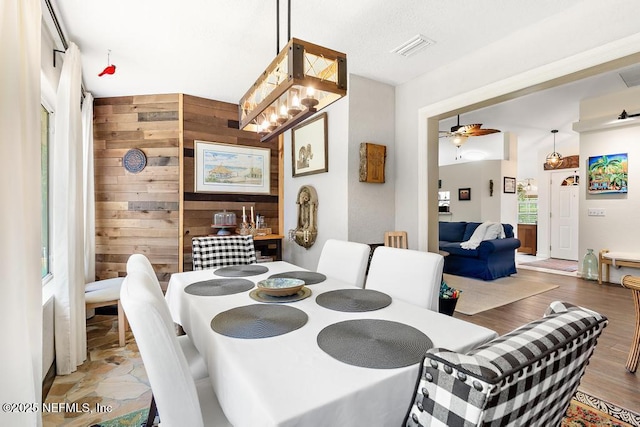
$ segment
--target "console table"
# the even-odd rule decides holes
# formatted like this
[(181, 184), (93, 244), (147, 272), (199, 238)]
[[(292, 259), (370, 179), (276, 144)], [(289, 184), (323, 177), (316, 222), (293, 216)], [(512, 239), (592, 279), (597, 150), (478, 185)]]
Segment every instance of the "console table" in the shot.
[(258, 235), (253, 236), (255, 249), (260, 252), (262, 256), (269, 256), (274, 257), (273, 261), (282, 261), (282, 239), (285, 237), (282, 235), (270, 234), (262, 236)]

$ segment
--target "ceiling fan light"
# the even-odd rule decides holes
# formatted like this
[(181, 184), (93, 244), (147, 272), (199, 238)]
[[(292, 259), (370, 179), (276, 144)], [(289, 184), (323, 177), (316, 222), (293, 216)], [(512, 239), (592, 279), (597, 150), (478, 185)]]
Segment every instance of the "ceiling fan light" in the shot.
[(450, 139), (451, 143), (457, 147), (461, 147), (467, 141), (468, 137), (469, 136), (463, 135), (453, 135)]

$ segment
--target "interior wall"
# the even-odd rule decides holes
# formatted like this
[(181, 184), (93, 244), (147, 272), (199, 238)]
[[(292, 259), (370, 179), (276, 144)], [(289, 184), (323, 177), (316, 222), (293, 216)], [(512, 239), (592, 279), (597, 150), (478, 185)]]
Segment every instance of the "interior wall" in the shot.
[[(132, 253), (142, 253), (148, 257), (162, 284), (166, 286), (171, 273), (178, 272), (179, 205), (180, 168), (179, 163), (179, 94), (116, 97), (112, 98), (99, 98), (94, 100), (94, 135), (96, 218), (96, 276), (99, 280), (126, 275), (126, 262)], [(133, 147), (143, 151), (147, 158), (147, 166), (139, 173), (127, 172), (123, 166), (123, 156)]]
[[(489, 162), (494, 163), (500, 161), (484, 161), (470, 163), (442, 166), (439, 169), (439, 179), (441, 183), (441, 187), (439, 191), (450, 191), (450, 210), (449, 215), (439, 215), (440, 221), (449, 221), (454, 222), (459, 221), (476, 222), (481, 221), (483, 200), (481, 188), (481, 180), (477, 178), (482, 175), (486, 164)], [(471, 188), (471, 200), (459, 200), (459, 190), (462, 188)]]
[[(426, 145), (429, 135), (429, 145), (437, 143), (436, 131), (431, 129), (432, 123), (427, 123), (426, 118), (477, 108), (489, 100), (551, 80), (638, 52), (637, 41), (639, 35), (633, 13), (640, 12), (640, 4), (629, 0), (621, 2), (624, 6), (613, 8), (608, 4), (593, 1), (576, 4), (573, 9), (551, 17), (533, 26), (524, 28), (506, 39), (496, 42), (460, 59), (421, 76), (396, 88), (396, 170), (403, 171), (396, 176), (396, 227), (408, 230), (411, 235), (419, 235), (419, 248), (427, 250), (427, 242), (438, 241), (429, 237), (426, 223), (433, 230), (430, 214), (438, 214), (428, 206), (436, 204), (435, 196), (424, 191), (429, 173), (427, 153), (434, 151)], [(612, 28), (611, 32), (593, 31), (593, 27)], [(564, 43), (558, 44), (560, 38)]]
[[(395, 91), (393, 86), (355, 75), (350, 75), (349, 84), (348, 175), (348, 240), (365, 243), (383, 243), (384, 232), (394, 230), (395, 202), (395, 175), (394, 162), (395, 140)], [(385, 183), (367, 183), (359, 181), (360, 153), (360, 145), (363, 141), (386, 146), (385, 175)]]
[[(509, 194), (503, 194), (502, 190), (503, 176), (504, 178), (503, 166), (508, 161), (498, 160), (486, 160), (455, 165), (440, 166), (439, 171), (439, 178), (442, 184), (440, 191), (450, 191), (451, 200), (450, 207), (450, 214), (439, 214), (439, 221), (463, 221), (472, 222), (495, 221), (515, 225), (511, 214), (504, 214), (514, 210), (503, 206), (507, 203), (515, 203), (516, 198)], [(471, 200), (459, 200), (459, 192), (460, 188), (471, 188)], [(493, 196), (491, 195), (490, 186), (490, 180), (493, 180)]]
[[(498, 192), (500, 199), (500, 210), (499, 212), (500, 222), (513, 225), (515, 231), (517, 234), (518, 203), (516, 187), (516, 193), (504, 193), (504, 177), (516, 178), (518, 170), (518, 157), (517, 136), (508, 132), (504, 134), (505, 160), (501, 161), (500, 167), (501, 177), (498, 182)], [(494, 184), (494, 195), (496, 191)]]
[(296, 177), (292, 177), (291, 148), (291, 132), (285, 132), (283, 140), (284, 150), (284, 222), (285, 235), (288, 231), (296, 228), (297, 220), (297, 208), (296, 201), (298, 192), (301, 186), (308, 185), (315, 187), (318, 197), (318, 234), (314, 245), (306, 249), (285, 238), (283, 242), (283, 259), (292, 263), (311, 270), (315, 270), (324, 244), (329, 239), (348, 240), (348, 189), (349, 163), (348, 159), (349, 101), (350, 94), (323, 110), (327, 115), (328, 141), (328, 172)]
[[(625, 122), (615, 120), (624, 108), (630, 114), (640, 112), (640, 87), (635, 87), (624, 91), (585, 100), (580, 103), (580, 123), (600, 119), (602, 125), (595, 125), (592, 130), (582, 131), (580, 135), (580, 158), (582, 181), (580, 196), (579, 229), (579, 260), (581, 261), (588, 247), (597, 253), (602, 249), (625, 252), (638, 252), (638, 242), (640, 238), (640, 228), (635, 226), (633, 217), (640, 208), (640, 194), (637, 190), (640, 186), (640, 147), (637, 142), (640, 138), (640, 121), (636, 118)], [(629, 193), (589, 194), (587, 180), (588, 157), (619, 153), (628, 153), (629, 164), (628, 179)], [(638, 269), (624, 268), (610, 268), (611, 282), (620, 283), (622, 276), (628, 274), (638, 275)], [(587, 216), (590, 208), (605, 209), (605, 216)]]

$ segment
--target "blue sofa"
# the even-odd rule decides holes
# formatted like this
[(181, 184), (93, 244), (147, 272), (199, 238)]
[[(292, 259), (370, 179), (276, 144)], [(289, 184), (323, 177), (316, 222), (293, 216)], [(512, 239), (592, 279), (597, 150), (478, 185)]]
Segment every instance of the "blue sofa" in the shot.
[(506, 238), (484, 241), (474, 250), (460, 248), (460, 243), (469, 240), (475, 230), (481, 223), (477, 222), (439, 222), (439, 249), (450, 254), (444, 258), (444, 273), (487, 280), (491, 280), (517, 273), (515, 263), (515, 250), (520, 247), (521, 243), (518, 239), (514, 237), (513, 226), (509, 224), (502, 224)]

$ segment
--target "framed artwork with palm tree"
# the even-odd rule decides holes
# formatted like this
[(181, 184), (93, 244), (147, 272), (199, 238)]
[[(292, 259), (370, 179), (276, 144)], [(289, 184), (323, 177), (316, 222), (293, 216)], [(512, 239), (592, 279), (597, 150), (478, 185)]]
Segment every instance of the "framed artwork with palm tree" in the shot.
[(593, 194), (620, 193), (628, 193), (628, 156), (626, 152), (620, 154), (612, 154), (589, 157), (588, 162), (588, 193)]

